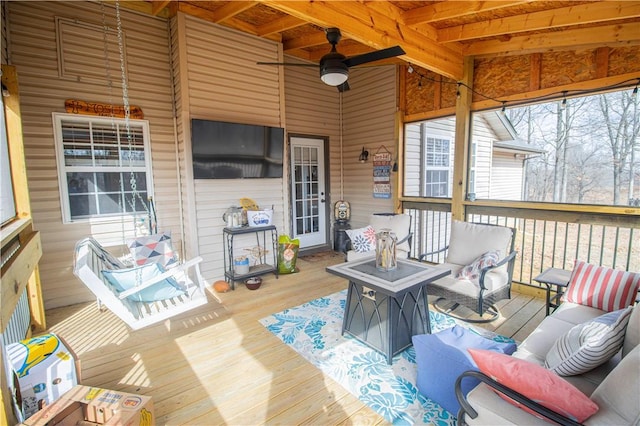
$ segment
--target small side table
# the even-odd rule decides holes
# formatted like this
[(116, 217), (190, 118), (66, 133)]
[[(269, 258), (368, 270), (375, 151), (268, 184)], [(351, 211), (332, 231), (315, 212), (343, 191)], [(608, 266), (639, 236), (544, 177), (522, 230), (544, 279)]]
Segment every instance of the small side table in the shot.
[[(556, 309), (560, 303), (560, 299), (564, 292), (569, 282), (572, 271), (565, 270), (557, 268), (549, 268), (534, 278), (534, 280), (546, 286), (546, 315), (550, 315), (550, 308)], [(555, 295), (551, 298), (551, 292), (555, 285)]]

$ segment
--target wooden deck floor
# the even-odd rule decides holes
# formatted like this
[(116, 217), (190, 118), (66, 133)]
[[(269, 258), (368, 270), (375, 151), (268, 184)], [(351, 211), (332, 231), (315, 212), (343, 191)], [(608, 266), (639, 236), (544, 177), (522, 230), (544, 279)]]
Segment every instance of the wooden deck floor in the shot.
[[(157, 325), (134, 332), (108, 311), (100, 312), (94, 302), (46, 311), (49, 330), (63, 337), (81, 360), (82, 384), (153, 396), (158, 425), (170, 424), (209, 425), (219, 424), (242, 425), (271, 424), (387, 424), (382, 418), (313, 366), (264, 328), (258, 320), (271, 314), (347, 288), (345, 280), (325, 272), (325, 267), (343, 261), (339, 254), (324, 253), (298, 259), (299, 273), (282, 276), (278, 279), (271, 275), (266, 276), (262, 287), (255, 291), (247, 290), (241, 283), (234, 291), (222, 294), (211, 293), (208, 305)], [(500, 304), (501, 313), (506, 316), (486, 327), (501, 334), (523, 340), (544, 316), (543, 299), (516, 294), (512, 299)]]

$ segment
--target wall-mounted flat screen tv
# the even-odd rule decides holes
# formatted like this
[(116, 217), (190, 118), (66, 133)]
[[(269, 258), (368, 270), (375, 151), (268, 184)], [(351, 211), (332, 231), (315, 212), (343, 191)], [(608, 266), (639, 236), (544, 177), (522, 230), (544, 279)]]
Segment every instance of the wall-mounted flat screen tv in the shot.
[(284, 128), (197, 119), (191, 119), (193, 173), (195, 179), (230, 179), (253, 178), (282, 178), (283, 172)]

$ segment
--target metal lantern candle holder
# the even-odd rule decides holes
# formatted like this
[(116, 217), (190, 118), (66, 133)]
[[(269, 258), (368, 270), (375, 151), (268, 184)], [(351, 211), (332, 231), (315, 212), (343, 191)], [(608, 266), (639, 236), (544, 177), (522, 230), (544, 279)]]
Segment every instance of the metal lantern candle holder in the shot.
[(379, 233), (376, 234), (376, 266), (377, 270), (384, 272), (395, 270), (397, 266), (396, 250), (397, 236), (389, 229), (381, 229)]

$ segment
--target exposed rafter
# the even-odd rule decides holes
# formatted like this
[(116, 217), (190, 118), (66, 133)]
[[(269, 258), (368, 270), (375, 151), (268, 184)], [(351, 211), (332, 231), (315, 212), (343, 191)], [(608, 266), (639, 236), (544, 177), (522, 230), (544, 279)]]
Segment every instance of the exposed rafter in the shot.
[(638, 24), (632, 23), (631, 24), (613, 25), (601, 27), (597, 33), (588, 28), (575, 29), (528, 36), (513, 37), (507, 40), (497, 40), (479, 41), (472, 44), (465, 50), (465, 55), (474, 56), (494, 56), (533, 53), (570, 48), (575, 50), (606, 46), (610, 47), (634, 45), (640, 45), (640, 29)]
[(387, 0), (252, 0), (150, 0), (138, 1), (121, 1), (121, 6), (165, 18), (180, 12), (257, 36), (282, 43), (284, 53), (308, 61), (317, 62), (326, 52), (327, 40), (323, 30), (329, 27), (338, 27), (343, 34), (341, 52), (350, 56), (399, 44), (407, 54), (384, 63), (397, 63), (402, 60), (456, 80), (461, 79), (463, 58), (467, 56), (499, 56), (553, 51), (640, 45), (640, 1), (568, 0), (548, 1), (526, 0), (454, 1), (422, 2)]
[(640, 4), (631, 3), (622, 5), (606, 2), (591, 4), (585, 4), (519, 15), (446, 28), (438, 31), (438, 41), (443, 42), (460, 41), (474, 39), (516, 34), (524, 32), (537, 31), (588, 24), (596, 21), (601, 23), (628, 18), (640, 18)]
[[(336, 2), (324, 1), (302, 2), (282, 0), (262, 0), (271, 7), (323, 27), (330, 27), (335, 26), (341, 29), (343, 33), (353, 39), (377, 49), (389, 47), (395, 45), (401, 45), (407, 54), (402, 58), (432, 71), (458, 80), (462, 74), (462, 55), (454, 50), (440, 45), (422, 34), (401, 25), (397, 22), (358, 2)], [(360, 13), (358, 17), (352, 16), (356, 13)]]
[(403, 13), (402, 17), (404, 25), (413, 25), (443, 21), (489, 11), (497, 10), (528, 2), (532, 0), (522, 0), (508, 1), (465, 1), (443, 2), (410, 10)]

